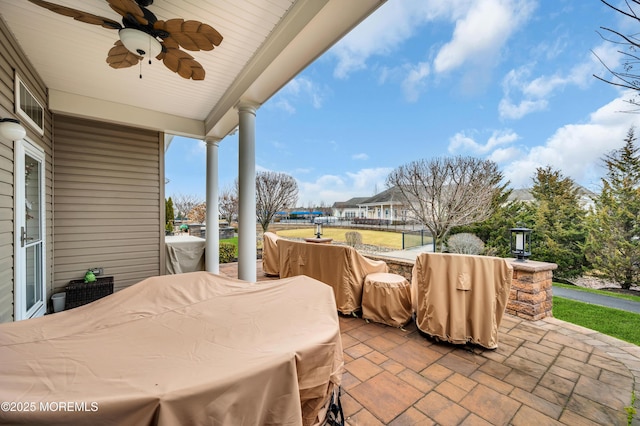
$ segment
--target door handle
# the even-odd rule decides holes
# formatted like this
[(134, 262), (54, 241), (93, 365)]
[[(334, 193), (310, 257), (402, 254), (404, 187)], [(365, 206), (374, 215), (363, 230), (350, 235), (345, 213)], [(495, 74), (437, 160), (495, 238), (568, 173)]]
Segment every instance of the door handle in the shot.
[(34, 238), (32, 237), (27, 237), (26, 232), (26, 230), (24, 226), (22, 226), (21, 229), (21, 234), (20, 238), (21, 242), (21, 247), (23, 247), (25, 246), (25, 242), (34, 240)]

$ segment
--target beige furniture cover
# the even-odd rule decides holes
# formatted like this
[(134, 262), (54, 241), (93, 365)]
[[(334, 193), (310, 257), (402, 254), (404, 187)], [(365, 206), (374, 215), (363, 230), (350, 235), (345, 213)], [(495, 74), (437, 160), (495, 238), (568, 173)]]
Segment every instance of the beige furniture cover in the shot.
[[(155, 277), (82, 307), (35, 319), (0, 325), (0, 401), (34, 405), (22, 412), (0, 411), (0, 424), (155, 425), (295, 425), (319, 423), (327, 396), (340, 384), (343, 364), (338, 318), (332, 291), (326, 285), (305, 276), (256, 284), (225, 278), (204, 272)], [(61, 411), (60, 403), (72, 403), (76, 411)]]
[(449, 342), (459, 344), (470, 342), (490, 349), (497, 348), (498, 340), (498, 328), (502, 319), (508, 299), (513, 273), (512, 266), (504, 259), (496, 257), (435, 253), (423, 253), (417, 257), (412, 274), (412, 296), (416, 317), (416, 325), (423, 332)]
[(413, 312), (411, 298), (411, 285), (403, 276), (389, 273), (374, 273), (366, 276), (364, 283), (362, 303), (362, 313), (363, 318), (372, 321), (389, 325), (395, 327), (402, 327), (411, 319)]
[(165, 236), (166, 257), (165, 261), (167, 274), (179, 274), (183, 273), (201, 271), (205, 270), (205, 259), (204, 255), (205, 247), (205, 239), (187, 235), (179, 235), (175, 236)]
[(277, 241), (281, 238), (272, 232), (265, 232), (263, 235), (263, 246), (262, 259), (263, 273), (266, 275), (275, 276), (279, 276), (279, 261)]
[(326, 244), (318, 244), (287, 240), (280, 238), (278, 243), (280, 278), (303, 275), (314, 278), (331, 286), (335, 294), (335, 298), (338, 311), (344, 314), (350, 314), (360, 309), (362, 301), (362, 290), (364, 279), (368, 274), (378, 272), (388, 272), (388, 268), (385, 262), (367, 259), (361, 255), (352, 247)]

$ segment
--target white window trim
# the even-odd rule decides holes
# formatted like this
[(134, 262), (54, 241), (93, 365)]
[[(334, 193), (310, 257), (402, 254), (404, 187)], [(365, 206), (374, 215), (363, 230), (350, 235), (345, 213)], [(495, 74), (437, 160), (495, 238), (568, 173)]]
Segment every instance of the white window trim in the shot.
[(14, 78), (15, 84), (14, 92), (15, 96), (15, 112), (18, 116), (32, 127), (36, 131), (41, 135), (44, 135), (44, 128), (40, 126), (36, 123), (29, 117), (27, 113), (20, 108), (20, 86), (22, 85), (29, 93), (40, 107), (42, 110), (44, 121), (44, 114), (45, 110), (42, 103), (33, 93), (23, 79), (22, 80), (16, 71)]

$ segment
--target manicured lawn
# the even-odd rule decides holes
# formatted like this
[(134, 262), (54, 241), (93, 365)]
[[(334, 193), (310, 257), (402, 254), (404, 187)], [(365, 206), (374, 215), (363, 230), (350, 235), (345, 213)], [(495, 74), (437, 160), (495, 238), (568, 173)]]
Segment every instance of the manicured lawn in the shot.
[(220, 243), (226, 242), (224, 243), (229, 243), (234, 244), (237, 248), (238, 242), (238, 238), (237, 236), (229, 239), (222, 239), (221, 238)]
[(640, 345), (640, 315), (633, 313), (616, 309), (580, 302), (559, 297), (553, 297), (553, 316), (561, 320), (585, 327), (616, 338), (632, 343), (636, 345)]
[(237, 236), (229, 239), (222, 239), (221, 238), (220, 243), (229, 243), (234, 245), (235, 247), (234, 257), (238, 255), (238, 238)]
[[(351, 231), (358, 231), (361, 235), (363, 244), (386, 247), (401, 250), (402, 248), (402, 233), (380, 231), (324, 227), (322, 238), (331, 238), (336, 241), (346, 243), (345, 233)], [(276, 231), (279, 236), (297, 238), (314, 238), (315, 227), (280, 230)]]

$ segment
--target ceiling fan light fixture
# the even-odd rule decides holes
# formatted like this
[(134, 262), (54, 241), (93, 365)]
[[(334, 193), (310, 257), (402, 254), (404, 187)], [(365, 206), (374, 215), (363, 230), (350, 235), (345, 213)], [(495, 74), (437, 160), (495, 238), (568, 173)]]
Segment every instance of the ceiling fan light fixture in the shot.
[(137, 55), (152, 58), (150, 57), (155, 57), (161, 53), (162, 49), (161, 43), (154, 37), (142, 31), (131, 28), (124, 28), (119, 30), (119, 37), (125, 47), (131, 52)]

